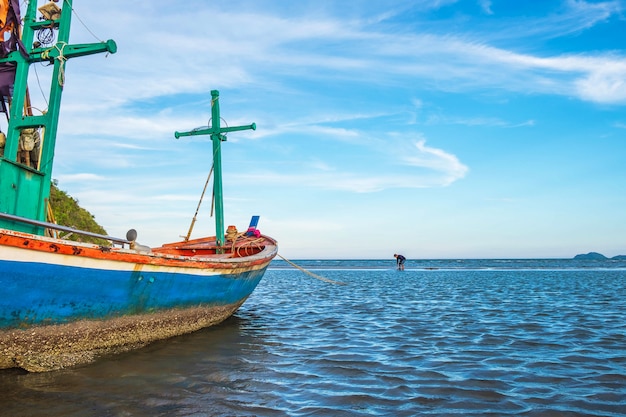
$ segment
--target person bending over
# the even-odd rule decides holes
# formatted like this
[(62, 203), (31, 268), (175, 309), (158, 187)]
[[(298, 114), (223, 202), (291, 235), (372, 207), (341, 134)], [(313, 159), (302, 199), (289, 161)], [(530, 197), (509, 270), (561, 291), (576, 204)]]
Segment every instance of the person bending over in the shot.
[(394, 254), (395, 259), (396, 257), (397, 262), (397, 266), (398, 270), (404, 270), (404, 264), (406, 260), (406, 258), (402, 255), (398, 254)]

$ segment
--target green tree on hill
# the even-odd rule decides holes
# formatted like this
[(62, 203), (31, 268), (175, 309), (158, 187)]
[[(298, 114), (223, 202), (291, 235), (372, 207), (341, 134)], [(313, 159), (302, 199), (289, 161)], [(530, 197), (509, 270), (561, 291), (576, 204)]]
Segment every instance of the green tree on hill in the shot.
[[(51, 185), (50, 202), (54, 218), (57, 224), (81, 230), (103, 235), (107, 235), (105, 229), (97, 223), (94, 217), (90, 212), (79, 206), (79, 202), (63, 191), (58, 188), (58, 183), (55, 179)], [(71, 233), (62, 231), (58, 233), (62, 238), (74, 241), (93, 243), (105, 246), (110, 246), (110, 242), (106, 240), (82, 235), (77, 233)]]

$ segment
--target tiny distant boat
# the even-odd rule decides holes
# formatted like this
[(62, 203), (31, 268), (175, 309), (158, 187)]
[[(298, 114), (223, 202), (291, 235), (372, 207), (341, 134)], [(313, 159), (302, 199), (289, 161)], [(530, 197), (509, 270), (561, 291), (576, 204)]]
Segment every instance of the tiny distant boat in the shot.
[[(95, 44), (68, 45), (72, 0), (64, 0), (62, 9), (52, 1), (38, 8), (36, 0), (29, 1), (22, 21), (18, 0), (10, 0), (8, 10), (0, 10), (1, 32), (6, 40), (0, 44), (0, 90), (2, 110), (6, 115), (8, 123), (5, 133), (0, 134), (0, 369), (19, 368), (35, 372), (48, 371), (90, 362), (102, 355), (122, 352), (141, 347), (151, 342), (195, 331), (221, 322), (233, 314), (253, 292), (278, 250), (276, 240), (259, 233), (257, 226), (259, 217), (254, 215), (246, 230), (240, 233), (231, 225), (224, 231), (220, 146), (226, 132), (256, 128), (255, 124), (238, 127), (220, 127), (219, 91), (212, 91), (212, 121), (210, 127), (174, 134), (178, 137), (210, 134), (212, 138), (216, 236), (189, 240), (190, 232), (184, 240), (152, 248), (136, 243), (137, 233), (131, 229), (124, 239), (82, 231), (50, 222), (47, 214), (60, 101), (64, 80), (64, 66), (69, 58), (104, 52), (115, 53), (117, 48), (113, 40)], [(48, 112), (33, 116), (27, 85), (30, 64), (46, 62), (52, 69)], [(57, 237), (61, 231), (105, 240), (112, 244), (104, 245), (71, 241)], [(42, 38), (51, 41), (46, 46)]]

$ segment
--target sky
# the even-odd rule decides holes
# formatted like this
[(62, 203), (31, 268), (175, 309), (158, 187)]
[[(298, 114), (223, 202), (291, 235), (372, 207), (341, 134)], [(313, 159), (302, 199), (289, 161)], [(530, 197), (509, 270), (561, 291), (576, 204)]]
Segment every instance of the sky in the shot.
[[(566, 258), (593, 251), (612, 257), (626, 252), (626, 1), (394, 0), (207, 0), (134, 2), (115, 0), (97, 3), (76, 0), (70, 43), (92, 43), (114, 38), (119, 52), (68, 59), (53, 176), (59, 187), (78, 200), (112, 236), (124, 237), (128, 229), (136, 228), (141, 244), (155, 246), (178, 240), (187, 233), (212, 164), (210, 137), (173, 138), (175, 133), (209, 125), (211, 90), (219, 90), (223, 124), (233, 126), (256, 123), (257, 131), (230, 132), (222, 145), (225, 223), (245, 230), (252, 215), (260, 215), (259, 230), (279, 240), (279, 254), (289, 259), (392, 259), (395, 252), (412, 259), (467, 258)], [(192, 238), (215, 234), (209, 191), (201, 204)], [(45, 82), (43, 66), (36, 73)], [(34, 102), (40, 95), (30, 87)]]

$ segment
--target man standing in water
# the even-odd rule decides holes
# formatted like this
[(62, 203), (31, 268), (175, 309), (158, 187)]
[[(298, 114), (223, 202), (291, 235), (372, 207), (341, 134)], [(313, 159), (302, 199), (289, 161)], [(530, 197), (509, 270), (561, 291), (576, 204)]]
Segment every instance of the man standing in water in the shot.
[(397, 269), (403, 271), (404, 269), (404, 264), (406, 260), (406, 258), (402, 255), (398, 254), (394, 254), (395, 259), (396, 257), (397, 263)]

